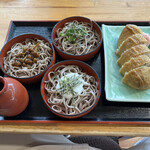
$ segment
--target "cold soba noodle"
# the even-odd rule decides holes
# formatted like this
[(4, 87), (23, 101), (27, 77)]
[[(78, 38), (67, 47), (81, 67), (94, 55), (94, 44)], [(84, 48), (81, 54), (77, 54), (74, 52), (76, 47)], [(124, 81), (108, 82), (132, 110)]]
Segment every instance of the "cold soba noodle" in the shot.
[(63, 28), (59, 28), (56, 32), (57, 32), (57, 37), (54, 41), (56, 45), (59, 48), (63, 51), (69, 54), (78, 55), (86, 54), (90, 52), (96, 48), (100, 40), (100, 38), (96, 31), (93, 29), (92, 22), (90, 24), (85, 22), (79, 22), (75, 20), (72, 22), (67, 22)]
[(59, 113), (70, 115), (78, 114), (87, 110), (94, 104), (98, 95), (98, 84), (93, 76), (90, 76), (82, 71), (78, 66), (74, 65), (69, 65), (67, 66), (63, 65), (58, 67), (52, 72), (48, 72), (48, 81), (45, 81), (45, 88), (47, 92), (48, 96), (48, 100), (47, 101), (53, 110)]
[(7, 73), (13, 76), (21, 78), (26, 77), (31, 77), (40, 73), (45, 70), (45, 69), (51, 62), (53, 56), (53, 52), (48, 42), (43, 41), (45, 40), (33, 39), (35, 40), (30, 39), (26, 39), (23, 43), (17, 43), (13, 46), (12, 46), (11, 50), (7, 52), (7, 57), (4, 58), (4, 67)]

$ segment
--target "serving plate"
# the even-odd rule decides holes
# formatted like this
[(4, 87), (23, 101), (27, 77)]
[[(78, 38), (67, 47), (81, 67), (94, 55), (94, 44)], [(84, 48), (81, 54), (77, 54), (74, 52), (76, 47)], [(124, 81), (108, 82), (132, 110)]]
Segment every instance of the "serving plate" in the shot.
[[(5, 122), (22, 122), (31, 123), (31, 122), (46, 123), (95, 123), (93, 124), (100, 123), (116, 123), (145, 124), (150, 123), (150, 103), (144, 103), (136, 102), (138, 103), (129, 102), (131, 103), (119, 102), (115, 102), (106, 100), (105, 91), (104, 92), (105, 82), (105, 75), (104, 52), (103, 45), (98, 54), (94, 58), (87, 62), (91, 67), (95, 69), (101, 81), (101, 97), (96, 107), (88, 114), (80, 118), (71, 120), (72, 119), (64, 119), (57, 116), (50, 112), (46, 107), (42, 99), (40, 91), (40, 82), (35, 84), (28, 85), (24, 85), (27, 89), (30, 97), (29, 104), (25, 111), (19, 115), (12, 117), (6, 117), (0, 116), (0, 123)], [(15, 37), (22, 34), (31, 33), (38, 34), (43, 36), (49, 40), (51, 40), (51, 33), (52, 29), (57, 22), (51, 21), (12, 21), (8, 30), (8, 33), (6, 38), (6, 42)], [(100, 27), (102, 27), (102, 24), (111, 25), (125, 25), (129, 22), (97, 22)], [(149, 22), (130, 22), (136, 24), (140, 26), (149, 26)], [(57, 54), (57, 63), (62, 60)], [(4, 76), (3, 72), (0, 70), (0, 76)]]
[[(104, 47), (105, 65), (105, 85), (106, 99), (110, 101), (123, 102), (150, 102), (150, 89), (146, 90), (137, 90), (128, 86), (121, 82), (123, 77), (120, 73), (120, 71), (119, 73), (120, 67), (117, 63), (118, 58), (119, 58), (115, 53), (116, 49), (118, 48), (117, 46), (119, 37), (122, 31), (125, 26), (106, 25), (104, 24), (102, 25), (103, 41)], [(142, 31), (150, 35), (150, 26), (144, 27), (146, 26), (139, 26)]]

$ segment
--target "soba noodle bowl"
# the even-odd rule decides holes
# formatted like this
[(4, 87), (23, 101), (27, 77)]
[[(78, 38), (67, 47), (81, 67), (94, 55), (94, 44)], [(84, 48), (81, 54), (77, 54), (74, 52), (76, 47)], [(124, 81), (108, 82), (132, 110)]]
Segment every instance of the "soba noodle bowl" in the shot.
[(4, 68), (8, 74), (9, 74), (12, 76), (22, 78), (27, 77), (31, 77), (40, 73), (46, 69), (46, 68), (51, 62), (53, 56), (53, 52), (51, 47), (48, 42), (38, 39), (27, 39), (22, 43), (18, 43), (14, 44), (11, 48), (7, 53), (7, 55), (4, 59)]
[(59, 113), (65, 114), (68, 115), (72, 115), (81, 113), (89, 109), (95, 102), (97, 98), (98, 94), (98, 84), (93, 76), (91, 76), (83, 72), (82, 71), (78, 66), (74, 65), (63, 65), (58, 67), (52, 72), (48, 72), (48, 79), (45, 83), (45, 89), (47, 93), (48, 98), (47, 101), (53, 110)]
[(100, 40), (100, 38), (97, 32), (93, 29), (92, 22), (91, 23), (91, 24), (84, 22), (79, 22), (75, 20), (72, 22), (67, 22), (64, 26), (63, 28), (59, 28), (56, 32), (57, 36), (54, 41), (57, 47), (61, 49), (63, 51), (69, 54), (78, 55), (86, 54), (90, 52), (96, 48)]

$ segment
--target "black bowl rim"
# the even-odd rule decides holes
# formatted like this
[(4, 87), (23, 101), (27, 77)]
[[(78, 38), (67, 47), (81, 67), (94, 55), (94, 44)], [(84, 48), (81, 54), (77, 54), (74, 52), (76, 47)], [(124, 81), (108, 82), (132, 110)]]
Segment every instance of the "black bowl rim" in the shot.
[[(0, 56), (5, 46), (10, 42), (16, 38), (19, 38), (20, 36), (31, 35), (40, 36), (48, 41), (52, 49), (53, 53), (52, 59), (51, 62), (52, 62), (54, 58), (55, 52), (53, 45), (51, 42), (52, 41), (50, 41), (46, 38), (40, 35), (36, 34), (29, 33), (31, 34), (22, 34), (13, 38), (6, 43), (5, 43), (0, 52)], [(1, 69), (4, 73), (5, 74), (10, 77), (14, 78), (15, 79), (23, 80), (24, 79), (25, 80), (34, 78), (40, 75), (45, 71), (48, 69), (51, 64), (51, 63), (41, 72), (38, 74), (30, 77), (26, 77), (22, 78), (16, 77), (9, 74), (4, 70), (0, 62), (0, 67)]]
[[(41, 86), (40, 84), (41, 88), (40, 86), (41, 95), (43, 100), (46, 105), (51, 111), (52, 112), (55, 114), (57, 114), (57, 116), (69, 119), (75, 119), (83, 116), (89, 113), (88, 112), (88, 111), (92, 111), (97, 104), (100, 99), (101, 95), (101, 84), (100, 79), (97, 73), (94, 68), (91, 67), (91, 66), (84, 62), (79, 60), (65, 60), (61, 61), (57, 63), (56, 63), (51, 67), (47, 70), (43, 77), (41, 81)], [(99, 83), (98, 81), (100, 87), (99, 91), (99, 95), (97, 96), (96, 101), (89, 109), (81, 113), (80, 113), (73, 115), (68, 115), (60, 113), (57, 112), (53, 110), (50, 106), (50, 105), (47, 104), (45, 99), (44, 99), (42, 91), (42, 87), (43, 81), (46, 75), (49, 71), (49, 70), (55, 66), (60, 64), (64, 62), (71, 62), (69, 61), (79, 62), (85, 65), (86, 65), (94, 71), (99, 81)]]
[[(102, 43), (102, 38), (103, 40), (102, 35), (102, 31), (99, 25), (94, 21), (86, 17), (78, 16), (71, 16), (73, 17), (68, 17), (58, 22), (53, 28), (51, 35), (52, 44), (61, 52), (66, 55), (75, 57), (84, 56), (88, 55), (97, 49)], [(95, 23), (99, 30), (100, 30), (101, 36), (100, 40), (98, 44), (93, 50), (88, 53), (80, 55), (77, 55), (69, 54), (63, 51), (59, 48), (57, 47), (53, 39), (53, 33), (56, 26), (63, 21), (68, 19), (71, 18), (78, 18), (76, 17), (80, 18), (84, 18), (87, 19), (92, 22)]]

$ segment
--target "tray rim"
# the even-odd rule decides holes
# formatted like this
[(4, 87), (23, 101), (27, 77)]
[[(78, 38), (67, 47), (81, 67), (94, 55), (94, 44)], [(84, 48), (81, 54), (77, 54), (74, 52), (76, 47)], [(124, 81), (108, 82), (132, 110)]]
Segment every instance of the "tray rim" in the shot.
[(40, 120), (0, 120), (0, 123), (22, 123), (27, 124), (25, 123), (29, 124), (31, 123), (35, 124), (39, 123), (46, 124), (55, 124), (59, 123), (70, 124), (80, 124), (78, 123), (83, 124), (117, 124), (115, 125), (120, 124), (125, 125), (123, 124), (130, 125), (150, 125), (150, 122), (146, 121), (78, 121), (68, 120), (63, 121), (59, 120), (61, 121), (56, 120), (58, 121), (54, 120), (55, 121), (51, 120), (44, 120), (46, 121), (42, 120), (44, 121)]
[[(0, 120), (0, 123), (23, 123), (28, 124), (32, 123), (35, 124), (39, 123), (46, 124), (55, 124), (60, 123), (71, 124), (73, 123), (78, 124), (76, 123), (85, 124), (117, 124), (115, 125), (119, 124), (136, 125), (149, 125), (150, 123), (150, 121), (110, 121), (112, 120), (108, 121), (73, 121), (73, 119), (71, 120)], [(34, 22), (32, 23), (37, 22), (42, 22), (40, 23), (49, 22), (57, 22), (61, 20), (11, 20), (9, 24), (8, 30), (4, 41), (4, 44), (6, 44), (8, 40), (8, 38), (10, 31), (11, 28), (13, 23), (18, 22)], [(124, 23), (129, 22), (127, 23), (133, 22), (131, 23), (136, 22), (134, 23), (138, 22), (149, 23), (150, 25), (150, 21), (140, 21), (142, 20), (138, 21), (137, 20), (135, 21), (124, 21), (126, 20), (120, 21), (116, 21), (100, 20), (102, 21), (93, 20), (99, 23), (105, 22), (106, 23)]]

